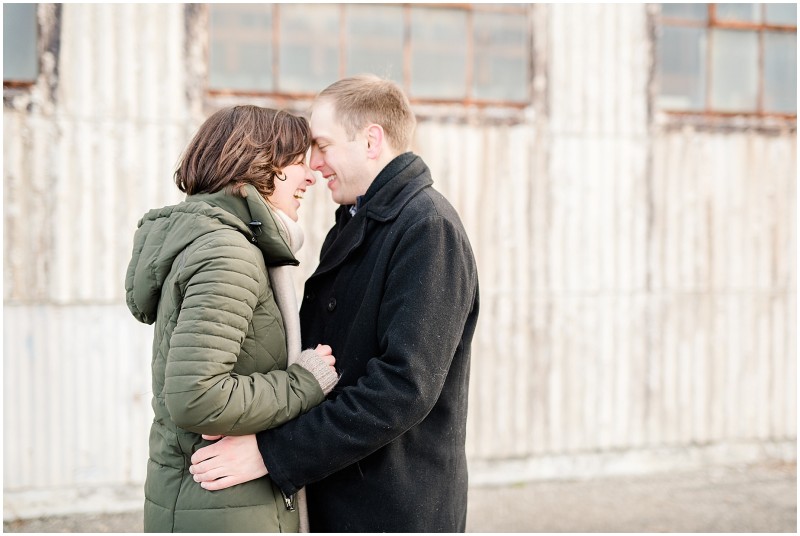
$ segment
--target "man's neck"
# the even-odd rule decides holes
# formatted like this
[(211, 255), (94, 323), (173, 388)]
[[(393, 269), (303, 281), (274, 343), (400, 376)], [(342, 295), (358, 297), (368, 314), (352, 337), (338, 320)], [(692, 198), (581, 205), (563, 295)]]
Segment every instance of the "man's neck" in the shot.
[(371, 174), (372, 176), (367, 187), (368, 188), (386, 166), (398, 156), (402, 153), (391, 150), (387, 148), (381, 152), (381, 154), (375, 160), (371, 170)]
[(351, 215), (355, 215), (365, 195), (376, 179), (389, 164), (402, 153), (397, 153), (385, 151), (381, 153), (381, 158), (375, 160), (372, 169), (371, 178), (361, 194), (357, 196), (355, 203), (351, 204), (348, 209)]

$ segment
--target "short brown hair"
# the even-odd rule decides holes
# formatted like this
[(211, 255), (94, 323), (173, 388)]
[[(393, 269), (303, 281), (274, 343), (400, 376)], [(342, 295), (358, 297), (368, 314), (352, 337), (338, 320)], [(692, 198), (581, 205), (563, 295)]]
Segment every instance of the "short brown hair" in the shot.
[(274, 179), (282, 168), (296, 162), (305, 155), (311, 144), (311, 131), (306, 119), (287, 112), (250, 105), (241, 105), (222, 109), (213, 114), (202, 124), (184, 152), (174, 176), (175, 183), (181, 191), (188, 194), (213, 193), (230, 186), (233, 193), (239, 193), (244, 184), (252, 184), (264, 198), (274, 192)]
[(332, 84), (318, 94), (318, 99), (330, 99), (334, 106), (339, 123), (344, 127), (347, 134), (353, 138), (360, 129), (371, 123), (379, 124), (384, 130), (386, 137), (393, 148), (402, 152), (410, 150), (416, 120), (407, 97), (399, 86), (393, 82), (370, 74), (363, 74), (342, 79)]

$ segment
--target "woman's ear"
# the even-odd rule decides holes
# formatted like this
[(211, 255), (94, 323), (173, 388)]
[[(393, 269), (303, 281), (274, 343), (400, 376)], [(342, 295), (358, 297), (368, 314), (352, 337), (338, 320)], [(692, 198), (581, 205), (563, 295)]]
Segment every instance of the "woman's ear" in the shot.
[(375, 159), (379, 157), (383, 149), (384, 142), (384, 132), (382, 127), (377, 124), (371, 124), (367, 129), (366, 133), (367, 143), (367, 154), (369, 158)]

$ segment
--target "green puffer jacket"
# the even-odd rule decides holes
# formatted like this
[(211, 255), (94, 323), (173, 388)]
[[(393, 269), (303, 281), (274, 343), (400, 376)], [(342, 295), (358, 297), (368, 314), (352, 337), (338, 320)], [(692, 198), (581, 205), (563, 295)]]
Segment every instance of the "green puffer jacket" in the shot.
[(274, 299), (265, 266), (298, 264), (279, 231), (274, 215), (254, 188), (247, 186), (247, 198), (219, 193), (189, 196), (184, 203), (150, 211), (140, 220), (125, 281), (127, 306), (139, 321), (154, 325), (152, 377), (154, 421), (150, 431), (144, 523), (146, 532), (297, 532), (299, 525), (298, 512), (287, 510), (283, 495), (268, 476), (232, 488), (213, 492), (202, 489), (189, 472), (191, 454), (208, 443), (199, 434), (244, 435), (281, 425), (312, 408), (325, 398), (319, 384), (311, 373), (296, 364), (287, 368), (287, 349), (283, 321)]

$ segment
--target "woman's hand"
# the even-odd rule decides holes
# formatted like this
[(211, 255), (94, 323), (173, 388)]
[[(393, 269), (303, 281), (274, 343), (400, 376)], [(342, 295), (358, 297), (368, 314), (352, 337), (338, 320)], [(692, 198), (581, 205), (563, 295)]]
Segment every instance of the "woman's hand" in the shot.
[(331, 347), (327, 345), (319, 345), (314, 349), (308, 349), (301, 352), (296, 364), (310, 372), (318, 382), (324, 394), (327, 395), (333, 388), (338, 381), (338, 375), (334, 366), (335, 362)]
[(332, 348), (327, 345), (317, 345), (314, 351), (315, 351), (329, 367), (334, 368), (335, 363), (335, 359), (332, 353)]

